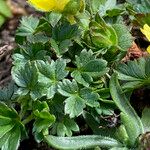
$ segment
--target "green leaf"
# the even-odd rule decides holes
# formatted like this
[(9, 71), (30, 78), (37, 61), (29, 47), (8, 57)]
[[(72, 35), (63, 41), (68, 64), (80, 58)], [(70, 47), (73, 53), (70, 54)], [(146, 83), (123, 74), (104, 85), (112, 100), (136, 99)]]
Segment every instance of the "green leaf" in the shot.
[(131, 3), (133, 7), (133, 9), (138, 13), (142, 13), (140, 14), (144, 13), (145, 13), (145, 14), (150, 12), (150, 4), (149, 0), (136, 0), (136, 2), (134, 2), (131, 0), (127, 0), (127, 2)]
[(52, 63), (41, 61), (37, 61), (37, 65), (40, 73), (39, 78), (39, 82), (44, 83), (47, 88), (47, 96), (48, 98), (52, 98), (55, 94), (57, 92), (57, 88), (59, 81), (66, 77), (68, 73), (69, 72), (65, 70), (66, 66), (66, 61), (61, 59), (58, 60), (50, 62)]
[(80, 95), (85, 101), (86, 105), (90, 106), (91, 107), (98, 107), (99, 105), (99, 101), (98, 103), (99, 97), (99, 95), (98, 94), (93, 92), (92, 90), (87, 88), (84, 88), (80, 90)]
[(14, 92), (15, 92), (17, 87), (16, 86), (14, 83), (15, 82), (11, 82), (10, 84), (9, 82), (9, 85), (1, 89), (0, 90), (0, 101), (2, 101), (7, 102), (11, 100), (14, 94)]
[[(78, 125), (77, 124), (74, 120), (69, 118), (65, 118), (64, 123), (67, 129), (71, 130), (72, 131), (76, 131), (76, 132), (80, 130)], [(73, 135), (71, 134), (72, 135), (67, 135), (69, 136)]]
[(141, 132), (142, 134), (142, 132), (138, 130), (140, 129), (136, 129), (140, 127), (139, 126), (137, 123), (136, 125), (137, 121), (136, 119), (136, 123), (135, 121), (131, 116), (124, 113), (121, 113), (121, 120), (123, 124), (125, 127), (126, 132), (128, 136), (128, 140), (127, 138), (124, 142), (126, 142), (127, 145), (132, 146), (136, 145), (137, 140), (137, 136), (138, 137)]
[(12, 14), (9, 7), (8, 6), (5, 0), (0, 0), (0, 16), (3, 15), (1, 16), (7, 17), (11, 17), (12, 15)]
[(75, 80), (72, 80), (72, 83), (70, 80), (64, 79), (63, 82), (60, 83), (58, 87), (58, 92), (62, 95), (66, 97), (68, 97), (65, 101), (65, 113), (68, 114), (69, 114), (70, 118), (72, 118), (76, 116), (79, 116), (83, 111), (83, 110), (86, 106), (87, 105), (91, 107), (95, 107), (99, 106), (98, 99), (99, 99), (99, 95), (98, 94), (93, 92), (92, 90), (87, 88), (82, 88), (84, 89), (79, 90), (77, 83)]
[(110, 148), (120, 146), (120, 147), (123, 145), (116, 140), (112, 138), (105, 137), (93, 135), (85, 136), (68, 137), (57, 137), (49, 135), (48, 135), (44, 137), (46, 138), (45, 139), (48, 144), (53, 147), (59, 149), (69, 150), (78, 149), (84, 149), (93, 148), (97, 146), (101, 147), (102, 148)]
[(0, 126), (2, 126), (7, 125), (11, 123), (11, 119), (7, 117), (1, 116), (0, 114), (0, 121), (1, 119)]
[(4, 16), (0, 15), (0, 27), (3, 25), (6, 19)]
[(7, 18), (7, 17), (11, 17), (12, 15), (11, 11), (8, 5), (6, 4), (8, 3), (4, 0), (0, 0), (0, 27), (3, 25)]
[(23, 17), (22, 16), (21, 24), (17, 31), (16, 35), (21, 36), (28, 36), (34, 34), (35, 31), (38, 26), (39, 22), (39, 19), (36, 18), (32, 16), (26, 17), (27, 16)]
[[(47, 54), (49, 52), (45, 51), (47, 50), (47, 48), (43, 43), (39, 42), (35, 43), (30, 43), (19, 46), (20, 54), (16, 53), (13, 55), (16, 56), (12, 58), (14, 58), (14, 64), (17, 65), (16, 62), (17, 61), (17, 63), (25, 64), (27, 60), (28, 61), (42, 60), (46, 60)], [(21, 55), (23, 56), (19, 56), (19, 58), (18, 57), (18, 55)], [(23, 59), (21, 60), (20, 60), (21, 58)], [(18, 60), (16, 59), (18, 59), (20, 59)]]
[(106, 22), (100, 22), (104, 24), (100, 24), (99, 21), (100, 20), (102, 20), (100, 16), (99, 17), (100, 19), (96, 21), (92, 21), (90, 24), (90, 28), (91, 32), (90, 31), (91, 40), (94, 45), (97, 49), (102, 51), (103, 47), (104, 49), (108, 49), (112, 51), (113, 53), (114, 51), (114, 49), (110, 48), (116, 46), (117, 46), (118, 42), (118, 38), (116, 32), (113, 27), (113, 26), (110, 25), (105, 23)]
[(130, 150), (126, 147), (115, 147), (110, 149), (108, 150)]
[(73, 71), (71, 74), (72, 77), (79, 83), (87, 87), (89, 86), (89, 85), (93, 80), (92, 76), (93, 77), (100, 77), (104, 75), (104, 74), (108, 72), (107, 63), (105, 60), (101, 59), (96, 59), (95, 56), (94, 56), (92, 51), (90, 51), (82, 50), (79, 56), (76, 56), (76, 60), (75, 62), (77, 66), (77, 70)]
[(0, 103), (0, 116), (1, 116), (9, 118), (18, 118), (18, 116), (16, 112), (17, 111), (12, 110), (11, 108), (7, 107), (7, 105), (1, 102)]
[[(58, 121), (54, 124), (53, 124), (51, 132), (51, 134), (57, 134), (59, 136), (72, 136), (73, 132), (75, 132), (79, 131), (79, 127), (76, 122), (72, 119), (71, 119), (67, 116), (63, 116), (62, 114), (61, 118), (60, 115), (60, 113), (58, 118), (57, 117)], [(59, 118), (59, 117), (60, 117), (60, 120)]]
[(78, 88), (77, 82), (74, 80), (72, 80), (72, 83), (70, 80), (64, 79), (62, 83), (61, 81), (58, 86), (58, 92), (64, 96), (68, 97), (74, 95), (76, 95), (77, 94), (79, 89)]
[(74, 24), (75, 25), (71, 25), (67, 23), (63, 23), (63, 24), (56, 25), (52, 30), (52, 35), (51, 42), (52, 50), (55, 51), (56, 55), (59, 57), (63, 54), (67, 52), (68, 51), (70, 46), (72, 46), (73, 40), (77, 38), (80, 32), (79, 31), (78, 26)]
[(68, 98), (65, 100), (65, 113), (68, 114), (69, 114), (70, 118), (74, 118), (75, 116), (78, 117), (82, 113), (84, 108), (86, 107), (85, 102), (81, 97), (77, 96), (72, 96)]
[(100, 5), (102, 5), (107, 1), (105, 0), (100, 0), (102, 1), (96, 0), (87, 0), (87, 5), (91, 6), (90, 7), (90, 8), (95, 15), (99, 10)]
[(18, 89), (18, 94), (22, 94), (25, 95), (29, 93), (33, 100), (34, 100), (41, 97), (47, 93), (45, 93), (45, 89), (46, 89), (44, 85), (38, 82), (38, 73), (36, 68), (34, 64), (35, 63), (27, 63), (26, 65), (19, 68), (15, 68), (15, 66), (12, 70), (12, 76), (17, 85), (21, 88)]
[(109, 10), (113, 9), (116, 5), (117, 4), (116, 0), (105, 0), (107, 1), (103, 4), (105, 5), (100, 5), (99, 12), (100, 16), (105, 16), (107, 11), (108, 10)]
[(34, 111), (33, 112), (35, 120), (33, 127), (33, 129), (32, 129), (34, 133), (36, 139), (39, 140), (41, 140), (37, 138), (42, 136), (40, 136), (42, 131), (43, 134), (55, 121), (55, 116), (50, 113), (49, 107), (46, 101), (44, 101), (40, 102), (38, 99), (36, 102), (35, 100), (33, 107)]
[[(110, 83), (110, 89), (111, 95), (118, 108), (121, 110), (123, 119), (123, 122), (125, 126), (128, 133), (130, 145), (131, 143), (132, 147), (135, 143), (138, 136), (143, 133), (143, 126), (141, 121), (137, 114), (130, 104), (122, 90), (120, 86), (117, 78), (117, 74), (115, 73), (114, 73), (111, 78)], [(131, 126), (131, 130), (130, 128)], [(131, 120), (133, 121), (130, 121)], [(133, 127), (135, 128), (132, 128)], [(133, 131), (135, 132), (132, 132)]]
[(141, 58), (137, 60), (132, 61), (128, 61), (127, 64), (123, 63), (120, 64), (117, 69), (118, 77), (121, 80), (125, 81), (122, 86), (125, 90), (131, 89), (135, 89), (145, 85), (149, 85), (150, 81), (150, 71), (149, 67), (150, 63), (150, 57), (146, 58)]
[(67, 39), (71, 39), (70, 40), (77, 36), (79, 34), (79, 30), (77, 25), (76, 24), (72, 25), (71, 25), (67, 23), (64, 23), (59, 26), (55, 26), (53, 29), (52, 34), (52, 38), (57, 41), (59, 42), (63, 41)]
[(10, 131), (10, 136), (9, 137), (6, 141), (2, 147), (2, 150), (17, 150), (19, 146), (21, 135), (20, 128), (16, 126), (15, 126), (11, 132)]
[(13, 68), (12, 73), (13, 78), (17, 85), (21, 87), (30, 87), (34, 86), (37, 82), (38, 77), (37, 75), (37, 71), (34, 65), (29, 63), (25, 65), (25, 68), (21, 67), (23, 68), (17, 69)]
[(95, 59), (97, 60), (92, 60), (88, 63), (82, 68), (84, 72), (87, 72), (85, 73), (89, 74), (94, 77), (97, 76), (101, 77), (102, 76), (108, 72), (108, 68), (105, 66), (107, 66), (107, 62), (105, 60), (101, 59)]
[(58, 56), (61, 55), (59, 47), (57, 43), (54, 39), (50, 39), (50, 42), (53, 49)]
[(67, 130), (66, 126), (62, 123), (58, 123), (57, 128), (57, 135), (60, 136), (65, 136)]
[(40, 33), (36, 34), (27, 36), (27, 41), (29, 41), (31, 43), (40, 43), (44, 44), (48, 42), (50, 39), (49, 37), (42, 33)]
[(52, 27), (56, 27), (54, 26), (58, 23), (62, 16), (62, 14), (54, 12), (49, 13), (46, 17), (47, 21), (51, 24)]
[(16, 53), (12, 55), (13, 60), (13, 64), (17, 67), (19, 68), (20, 67), (25, 65), (28, 61), (24, 56), (18, 53)]
[(12, 129), (14, 126), (14, 124), (10, 124), (6, 125), (0, 126), (0, 138), (2, 138), (5, 134), (11, 130), (12, 130)]
[(150, 108), (146, 108), (148, 107), (144, 108), (143, 113), (142, 111), (142, 116), (141, 120), (143, 124), (145, 133), (150, 131), (150, 121), (149, 120)]
[(88, 87), (91, 82), (92, 84), (93, 78), (86, 73), (82, 72), (81, 74), (81, 71), (76, 70), (72, 72), (71, 75), (77, 82), (85, 86), (86, 87)]
[(6, 105), (4, 103), (0, 102), (0, 148), (3, 150), (16, 150), (18, 149), (21, 138), (21, 136), (25, 135), (26, 137), (26, 133), (24, 125), (21, 122), (19, 116), (16, 111), (12, 108), (10, 108)]
[(131, 47), (133, 40), (133, 38), (130, 33), (126, 26), (123, 24), (114, 24), (113, 27), (115, 30), (118, 37), (118, 45), (122, 50), (127, 51), (129, 47), (130, 48)]

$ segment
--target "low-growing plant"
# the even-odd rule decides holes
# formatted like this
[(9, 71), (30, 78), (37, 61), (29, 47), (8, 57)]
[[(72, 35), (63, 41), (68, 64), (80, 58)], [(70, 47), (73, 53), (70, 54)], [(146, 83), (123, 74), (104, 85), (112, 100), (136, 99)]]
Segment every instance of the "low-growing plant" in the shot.
[[(146, 150), (150, 148), (149, 137), (150, 126), (148, 117), (150, 109), (145, 107), (141, 119), (130, 104), (129, 96), (133, 90), (142, 86), (149, 86), (150, 74), (150, 58), (143, 58), (134, 61), (130, 61), (126, 64), (121, 62), (122, 58), (126, 55), (128, 48), (132, 45), (133, 39), (128, 28), (123, 22), (123, 18), (120, 14), (124, 15), (126, 9), (115, 1), (105, 0), (101, 1), (97, 0), (84, 0), (42, 1), (30, 0), (29, 2), (39, 9), (48, 11), (43, 17), (39, 18), (31, 16), (22, 18), (21, 23), (16, 33), (16, 40), (18, 47), (14, 50), (13, 59), (13, 65), (11, 73), (13, 82), (7, 87), (0, 90), (0, 146), (2, 150), (17, 150), (19, 146), (20, 141), (28, 137), (28, 132), (32, 130), (35, 140), (39, 143), (43, 141), (57, 149), (87, 149), (89, 148), (118, 150), (121, 149), (135, 149)], [(86, 136), (82, 134), (81, 128), (90, 129)], [(115, 110), (119, 110), (119, 114), (115, 114)], [(58, 2), (64, 3), (59, 7)]]

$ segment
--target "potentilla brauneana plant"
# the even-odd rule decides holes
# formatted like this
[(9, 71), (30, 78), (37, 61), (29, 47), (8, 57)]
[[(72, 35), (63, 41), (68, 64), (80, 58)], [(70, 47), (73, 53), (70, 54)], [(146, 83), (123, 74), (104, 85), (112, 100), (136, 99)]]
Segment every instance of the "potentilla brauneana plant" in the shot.
[[(148, 87), (150, 83), (150, 58), (143, 58), (125, 63), (121, 61), (124, 57), (131, 46), (134, 39), (130, 33), (129, 27), (124, 24), (124, 16), (128, 13), (125, 5), (118, 4), (116, 0), (29, 0), (28, 3), (39, 11), (45, 12), (42, 17), (25, 16), (21, 19), (20, 24), (16, 32), (16, 40), (17, 46), (12, 56), (13, 62), (13, 66), (11, 71), (12, 81), (8, 87), (0, 90), (0, 148), (3, 150), (17, 150), (22, 140), (29, 138), (30, 133), (34, 135), (34, 140), (38, 143), (43, 142), (48, 143), (51, 148), (68, 150), (75, 149), (88, 149), (90, 148), (114, 150), (129, 150), (133, 149), (146, 150), (150, 147), (149, 140), (149, 133), (150, 129), (149, 118), (149, 108), (144, 108), (141, 119), (131, 105), (129, 100), (133, 90), (143, 87)], [(149, 40), (148, 30), (147, 25), (142, 31)]]

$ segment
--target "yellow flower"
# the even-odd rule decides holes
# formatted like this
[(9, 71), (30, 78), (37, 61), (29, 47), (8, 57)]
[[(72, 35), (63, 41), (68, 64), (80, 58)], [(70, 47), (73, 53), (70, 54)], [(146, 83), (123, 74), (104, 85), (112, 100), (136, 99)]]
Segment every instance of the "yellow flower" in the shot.
[[(143, 30), (142, 28), (140, 29), (142, 33), (146, 36), (146, 37), (150, 42), (150, 26), (146, 24), (143, 26)], [(148, 53), (150, 53), (150, 47), (149, 45), (147, 49)]]
[(149, 54), (150, 52), (150, 46), (148, 46), (147, 51)]
[(71, 24), (72, 24), (76, 23), (75, 16), (79, 11), (80, 13), (84, 11), (85, 5), (85, 0), (29, 0), (27, 1), (37, 9), (47, 12), (50, 12), (51, 11), (64, 14), (64, 15)]
[(63, 11), (65, 7), (68, 3), (70, 0), (28, 0), (28, 2), (36, 8), (41, 10), (44, 11), (49, 11), (62, 12)]

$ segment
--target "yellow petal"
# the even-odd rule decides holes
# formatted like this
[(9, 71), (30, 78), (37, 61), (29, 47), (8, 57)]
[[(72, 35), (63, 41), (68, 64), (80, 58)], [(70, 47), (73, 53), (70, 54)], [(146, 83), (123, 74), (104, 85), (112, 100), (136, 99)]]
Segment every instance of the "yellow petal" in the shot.
[(150, 55), (150, 46), (148, 46), (147, 51)]
[(145, 24), (143, 28), (145, 28), (143, 29), (147, 31), (150, 32), (150, 28), (149, 25)]
[(66, 5), (70, 0), (28, 0), (28, 2), (36, 8), (41, 10), (44, 11), (51, 11), (62, 12), (64, 8)]
[(150, 28), (146, 23), (143, 28), (144, 29), (140, 29), (142, 33), (146, 36), (146, 37), (150, 42)]
[(53, 11), (54, 7), (55, 9), (56, 4), (56, 0), (28, 0), (28, 2), (36, 8), (41, 10), (44, 11)]

